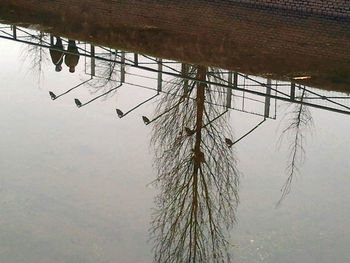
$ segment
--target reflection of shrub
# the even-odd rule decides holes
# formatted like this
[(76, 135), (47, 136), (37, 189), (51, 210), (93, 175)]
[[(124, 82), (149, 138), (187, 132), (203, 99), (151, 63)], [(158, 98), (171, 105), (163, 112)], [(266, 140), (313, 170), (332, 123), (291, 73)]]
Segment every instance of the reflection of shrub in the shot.
[[(43, 74), (43, 66), (50, 61), (49, 57), (49, 53), (47, 49), (40, 46), (34, 45), (23, 45), (23, 47), (21, 53), (22, 60), (29, 63), (29, 69), (35, 74), (37, 74), (38, 78), (39, 82)], [(48, 38), (48, 34), (47, 34), (40, 32), (35, 32), (35, 33), (25, 40), (38, 44), (47, 44), (44, 42), (46, 42)]]

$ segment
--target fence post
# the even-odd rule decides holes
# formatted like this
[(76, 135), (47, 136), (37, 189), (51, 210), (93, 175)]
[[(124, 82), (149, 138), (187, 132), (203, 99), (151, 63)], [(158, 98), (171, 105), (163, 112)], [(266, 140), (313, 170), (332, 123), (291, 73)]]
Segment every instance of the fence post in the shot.
[(160, 58), (157, 59), (158, 69), (158, 75), (157, 90), (159, 93), (162, 89), (162, 59)]
[(189, 71), (188, 73), (188, 71), (189, 69), (187, 64), (183, 63), (181, 65), (181, 72), (182, 76), (184, 79), (184, 94), (188, 94), (188, 82), (189, 82), (187, 78), (188, 76)]
[(91, 45), (90, 46), (91, 62), (91, 76), (95, 76), (95, 46)]
[(231, 108), (232, 96), (233, 80), (233, 72), (231, 71), (229, 71), (228, 78), (228, 85), (229, 87), (227, 89), (226, 108), (227, 109)]
[(16, 26), (14, 26), (12, 27), (13, 33), (13, 38), (16, 39), (17, 39), (17, 33)]
[(138, 54), (136, 53), (134, 53), (134, 65), (137, 66), (138, 66)]
[(121, 51), (121, 83), (124, 83), (125, 81), (125, 51)]
[(265, 106), (264, 117), (267, 118), (270, 116), (270, 101), (271, 97), (270, 99), (271, 91), (271, 79), (267, 79), (266, 94), (267, 96), (265, 98)]
[(295, 99), (295, 83), (293, 82), (291, 82), (290, 98), (291, 101), (294, 101)]

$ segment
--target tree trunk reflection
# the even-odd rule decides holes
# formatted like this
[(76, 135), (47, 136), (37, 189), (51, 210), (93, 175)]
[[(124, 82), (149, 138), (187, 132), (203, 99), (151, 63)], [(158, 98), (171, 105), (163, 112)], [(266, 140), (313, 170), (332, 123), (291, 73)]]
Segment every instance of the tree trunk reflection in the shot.
[(225, 99), (226, 89), (213, 88), (201, 81), (210, 80), (221, 74), (218, 70), (213, 77), (208, 68), (200, 66), (187, 66), (187, 75), (195, 78), (199, 81), (180, 79), (175, 80), (175, 84), (164, 88), (168, 91), (162, 98), (157, 108), (157, 112), (163, 115), (154, 122), (152, 138), (152, 143), (156, 154), (156, 166), (158, 175), (154, 183), (159, 187), (160, 192), (156, 199), (156, 207), (152, 223), (151, 232), (154, 244), (155, 262), (230, 262), (228, 238), (228, 230), (235, 221), (235, 213), (238, 202), (238, 194), (239, 174), (236, 167), (236, 159), (232, 149), (228, 147), (225, 141), (225, 137), (231, 137), (231, 130), (228, 124), (228, 112), (218, 119), (214, 118), (223, 113), (223, 107), (216, 105), (224, 103)]

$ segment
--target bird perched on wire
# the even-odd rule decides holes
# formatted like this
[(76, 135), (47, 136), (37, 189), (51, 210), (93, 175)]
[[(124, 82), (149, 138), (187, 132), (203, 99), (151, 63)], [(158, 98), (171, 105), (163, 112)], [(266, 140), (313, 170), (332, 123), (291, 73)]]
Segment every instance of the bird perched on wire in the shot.
[(54, 100), (58, 97), (51, 91), (49, 91), (49, 94), (52, 100)]
[(79, 109), (82, 105), (82, 103), (78, 100), (80, 99), (74, 99), (76, 105)]
[(229, 148), (231, 148), (234, 143), (233, 143), (231, 139), (227, 138), (225, 138), (225, 141)]
[(123, 113), (121, 110), (117, 109), (116, 110), (117, 114), (119, 118), (122, 118), (124, 114)]
[(142, 116), (143, 123), (144, 122), (147, 126), (150, 122), (150, 121), (146, 116)]

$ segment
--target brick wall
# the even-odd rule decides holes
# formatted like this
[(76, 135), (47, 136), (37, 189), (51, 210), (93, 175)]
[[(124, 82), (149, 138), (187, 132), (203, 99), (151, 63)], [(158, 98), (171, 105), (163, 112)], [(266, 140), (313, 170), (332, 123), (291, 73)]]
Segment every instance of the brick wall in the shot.
[(285, 0), (239, 0), (235, 2), (247, 3), (254, 5), (258, 8), (275, 8), (296, 11), (297, 13), (314, 14), (331, 17), (335, 17), (342, 18), (350, 16), (350, 2), (347, 0)]

